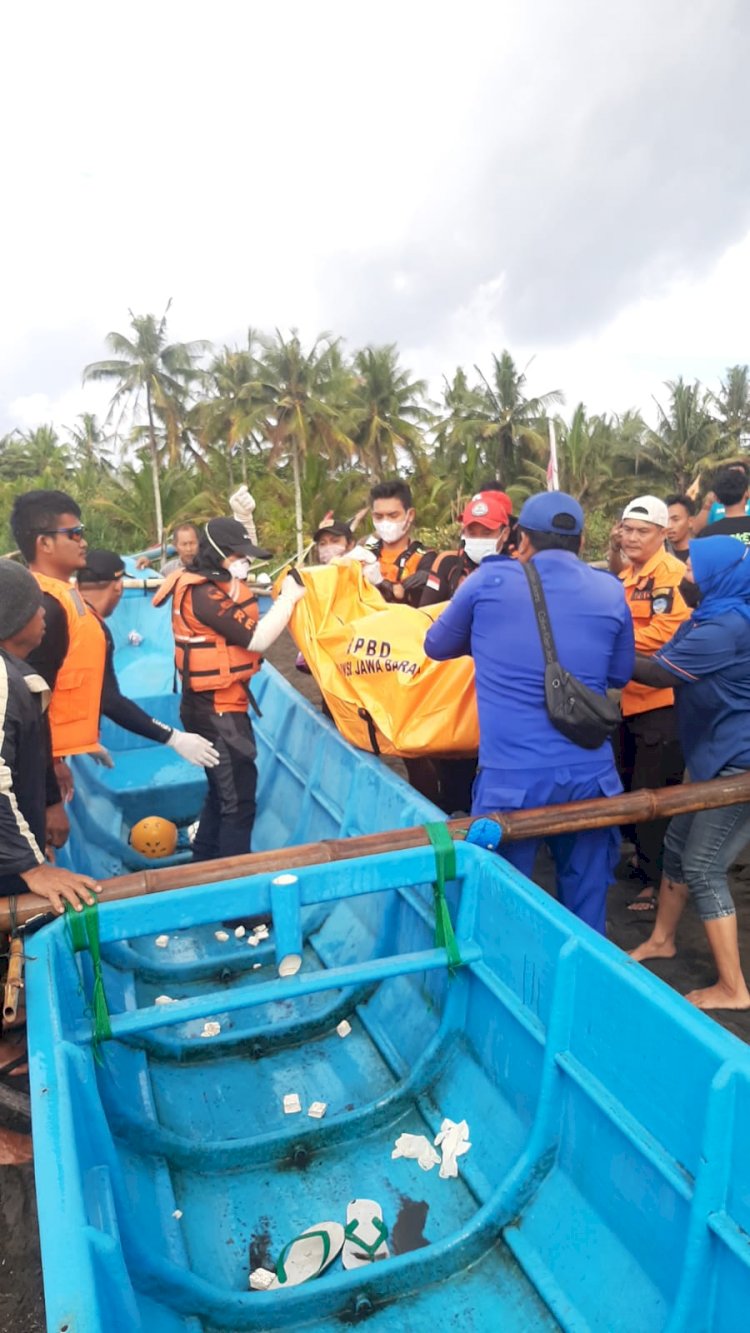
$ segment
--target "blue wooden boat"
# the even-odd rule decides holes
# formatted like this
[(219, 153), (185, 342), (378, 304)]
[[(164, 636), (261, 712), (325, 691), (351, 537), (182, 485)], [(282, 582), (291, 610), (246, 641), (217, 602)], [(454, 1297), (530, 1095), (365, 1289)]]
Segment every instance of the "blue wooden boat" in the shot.
[[(222, 1329), (305, 1329), (328, 1333), (363, 1321), (377, 1330), (595, 1330), (604, 1333), (734, 1333), (746, 1327), (750, 1298), (750, 1053), (494, 855), (459, 843), (446, 891), (460, 963), (434, 921), (440, 855), (430, 847), (247, 877), (99, 907), (89, 943), (74, 953), (68, 923), (58, 920), (28, 942), (27, 976), (35, 1153), (48, 1325), (55, 1333), (212, 1333)], [(428, 821), (435, 811), (373, 760), (352, 750), (270, 671), (261, 698), (266, 738), (261, 749), (263, 846), (376, 828)], [(249, 1270), (274, 1267), (292, 1238), (326, 1218), (344, 1223), (354, 1197), (380, 1202), (391, 1257), (348, 1271), (336, 1260), (315, 1280), (286, 1289), (248, 1290)], [(84, 773), (86, 800), (101, 797), (99, 815), (79, 832), (95, 866), (107, 831), (114, 846), (134, 814), (151, 813), (161, 777), (136, 782), (143, 753), (128, 783), (95, 791), (96, 773)], [(391, 1153), (400, 1134), (436, 1137), (444, 1118), (468, 1122), (471, 1145), (451, 1179)], [(260, 915), (271, 916), (269, 936), (249, 948), (247, 927)], [(305, 1114), (312, 1102), (326, 1103), (324, 1119)], [(299, 1097), (301, 1112), (284, 1112), (288, 1094)]]

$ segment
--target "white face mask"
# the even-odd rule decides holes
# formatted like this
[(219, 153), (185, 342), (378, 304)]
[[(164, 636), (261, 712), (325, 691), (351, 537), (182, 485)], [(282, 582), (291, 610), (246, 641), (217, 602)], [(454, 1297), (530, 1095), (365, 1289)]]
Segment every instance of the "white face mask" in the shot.
[(241, 581), (245, 581), (248, 577), (250, 566), (250, 561), (245, 557), (234, 559), (228, 566), (228, 571), (232, 577)]
[(335, 546), (330, 544), (326, 544), (318, 549), (318, 558), (320, 564), (326, 565), (332, 560), (346, 554), (346, 545)]
[(387, 544), (394, 543), (404, 537), (408, 531), (409, 525), (407, 521), (402, 521), (373, 518), (373, 527), (378, 537)]
[(497, 554), (497, 538), (486, 538), (466, 537), (464, 540), (464, 547), (467, 557), (475, 564), (479, 565), (485, 557)]

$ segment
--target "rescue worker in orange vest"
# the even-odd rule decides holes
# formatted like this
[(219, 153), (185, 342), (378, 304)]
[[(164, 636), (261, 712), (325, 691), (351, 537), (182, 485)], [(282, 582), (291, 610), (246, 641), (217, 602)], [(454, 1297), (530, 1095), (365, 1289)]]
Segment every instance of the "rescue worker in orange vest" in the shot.
[[(632, 500), (623, 510), (620, 538), (623, 554), (628, 563), (619, 576), (633, 621), (636, 653), (651, 655), (668, 643), (691, 612), (679, 589), (685, 574), (684, 564), (665, 550), (668, 520), (668, 506), (658, 497), (646, 495)], [(623, 719), (616, 749), (618, 768), (626, 791), (679, 785), (683, 778), (684, 760), (677, 730), (673, 689), (654, 688), (632, 681), (622, 690), (621, 703)], [(661, 876), (663, 843), (668, 821), (663, 819), (638, 824), (632, 831), (638, 857), (627, 873), (644, 887), (630, 909), (636, 911), (652, 909)]]
[(435, 554), (410, 535), (416, 517), (411, 490), (406, 483), (396, 479), (378, 484), (371, 489), (370, 498), (375, 541), (368, 543), (368, 550), (376, 557), (373, 563), (363, 562), (363, 577), (378, 589), (387, 601), (418, 605)]
[(76, 573), (77, 584), (86, 604), (96, 617), (105, 640), (106, 650), (101, 699), (101, 713), (127, 731), (173, 749), (180, 757), (197, 766), (212, 767), (219, 763), (219, 755), (212, 745), (201, 735), (181, 731), (151, 716), (132, 700), (123, 695), (120, 689), (114, 665), (115, 642), (105, 620), (113, 613), (120, 601), (123, 592), (124, 562), (117, 553), (107, 550), (89, 548), (86, 553), (86, 565)]
[(476, 570), (486, 556), (506, 553), (506, 546), (510, 533), (512, 502), (507, 494), (498, 490), (487, 490), (475, 494), (466, 506), (461, 517), (461, 538), (457, 549), (441, 552), (433, 561), (419, 603), (420, 607), (450, 600), (464, 580)]
[[(111, 768), (113, 760), (99, 742), (100, 715), (104, 713), (129, 731), (168, 745), (188, 761), (200, 765), (218, 762), (218, 758), (199, 736), (191, 737), (158, 723), (119, 693), (108, 647), (108, 630), (70, 579), (85, 571), (88, 550), (78, 504), (64, 492), (39, 490), (18, 496), (10, 519), (16, 541), (43, 593), (45, 632), (40, 644), (29, 656), (29, 663), (51, 688), (49, 718), (55, 773), (64, 803), (74, 796), (73, 774), (66, 760), (72, 755), (86, 753)], [(48, 809), (49, 843), (54, 847), (63, 846), (69, 830), (67, 817), (62, 806)]]
[(189, 568), (169, 576), (153, 598), (154, 605), (161, 605), (171, 597), (176, 663), (182, 679), (181, 719), (187, 728), (211, 741), (220, 755), (220, 763), (207, 771), (208, 792), (193, 845), (194, 860), (206, 860), (249, 852), (256, 809), (256, 746), (247, 706), (251, 703), (250, 682), (261, 666), (262, 655), (282, 633), (306, 589), (288, 574), (273, 607), (259, 620), (257, 600), (246, 584), (250, 557), (267, 558), (268, 554), (251, 543), (241, 522), (223, 517), (209, 520), (200, 536), (198, 554)]
[[(106, 645), (98, 622), (69, 580), (85, 564), (86, 544), (79, 505), (67, 493), (54, 490), (35, 490), (16, 497), (9, 522), (18, 546), (42, 590), (46, 629), (40, 645), (29, 654), (27, 662), (44, 679), (52, 692), (48, 713), (55, 773), (64, 803), (74, 794), (71, 770), (65, 761), (69, 755), (88, 753), (102, 762), (112, 762), (99, 743), (99, 720)], [(55, 848), (63, 845), (68, 835), (68, 822), (62, 805), (48, 808), (48, 842)]]

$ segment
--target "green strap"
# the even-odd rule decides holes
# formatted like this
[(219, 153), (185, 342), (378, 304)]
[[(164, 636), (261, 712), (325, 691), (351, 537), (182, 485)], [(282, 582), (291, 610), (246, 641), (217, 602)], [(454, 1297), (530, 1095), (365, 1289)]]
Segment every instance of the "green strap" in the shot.
[(92, 1045), (95, 1059), (101, 1064), (100, 1043), (111, 1038), (112, 1034), (110, 1019), (104, 987), (100, 947), (98, 916), (98, 904), (84, 907), (78, 912), (70, 904), (66, 904), (66, 918), (71, 946), (74, 953), (88, 950), (91, 956), (94, 978), (90, 1009), (92, 1018), (93, 1038)]
[(285, 1262), (294, 1245), (301, 1240), (318, 1236), (323, 1240), (323, 1256), (318, 1269), (319, 1273), (325, 1266), (331, 1251), (331, 1242), (329, 1233), (321, 1229), (313, 1229), (300, 1234), (288, 1243), (282, 1251), (276, 1266), (276, 1273), (279, 1283), (283, 1285), (287, 1282), (287, 1276), (285, 1268)]
[(386, 1240), (388, 1235), (388, 1229), (380, 1218), (374, 1217), (369, 1221), (378, 1234), (375, 1241), (370, 1243), (364, 1241), (356, 1234), (360, 1223), (358, 1219), (352, 1219), (345, 1227), (345, 1234), (348, 1240), (372, 1260)]
[(433, 885), (435, 920), (435, 947), (444, 947), (447, 953), (449, 970), (451, 974), (462, 962), (445, 895), (445, 883), (456, 878), (456, 855), (454, 842), (446, 825), (440, 821), (423, 825), (434, 850), (436, 867), (436, 879)]

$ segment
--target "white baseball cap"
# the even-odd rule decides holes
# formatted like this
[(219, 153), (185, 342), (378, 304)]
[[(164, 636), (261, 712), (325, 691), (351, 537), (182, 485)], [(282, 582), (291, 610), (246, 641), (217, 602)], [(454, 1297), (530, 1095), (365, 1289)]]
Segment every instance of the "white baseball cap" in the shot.
[(652, 495), (644, 495), (636, 498), (629, 502), (623, 511), (622, 520), (632, 519), (647, 522), (666, 529), (668, 522), (668, 508), (664, 501)]

